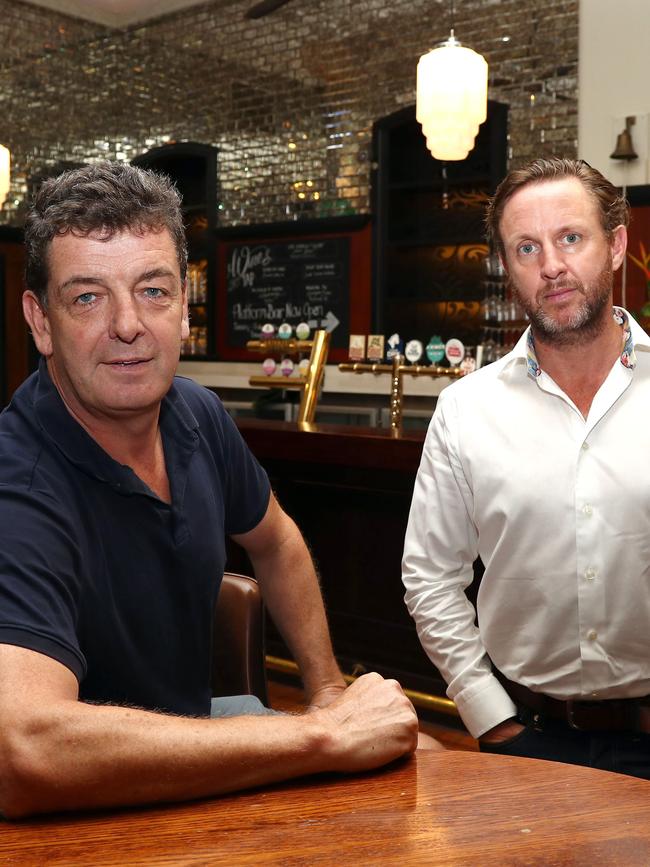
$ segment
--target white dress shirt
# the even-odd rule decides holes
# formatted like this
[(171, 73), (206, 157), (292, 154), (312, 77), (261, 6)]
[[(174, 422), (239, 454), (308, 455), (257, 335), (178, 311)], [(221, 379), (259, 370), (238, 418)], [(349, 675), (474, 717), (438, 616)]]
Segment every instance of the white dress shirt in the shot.
[[(448, 683), (448, 691), (472, 736), (477, 737), (515, 713), (515, 706), (492, 673), (490, 660), (510, 679), (557, 699), (635, 697), (650, 694), (650, 337), (618, 307), (613, 313), (625, 322), (626, 347), (596, 394), (586, 419), (553, 380), (537, 367), (528, 329), (510, 354), (443, 390), (428, 431), (413, 496), (405, 542), (403, 573), (407, 604), (426, 652)], [(464, 591), (473, 579), (472, 563), (479, 554), (485, 566), (477, 601), (478, 622)]]

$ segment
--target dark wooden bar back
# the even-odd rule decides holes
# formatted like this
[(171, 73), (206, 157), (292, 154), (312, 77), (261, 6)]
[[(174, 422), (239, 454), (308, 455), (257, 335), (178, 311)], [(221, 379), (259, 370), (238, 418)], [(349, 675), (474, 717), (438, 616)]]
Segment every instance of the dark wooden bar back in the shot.
[[(396, 676), (405, 687), (440, 695), (444, 694), (445, 684), (422, 650), (411, 619), (404, 605), (401, 578), (401, 557), (412, 492), (423, 443), (422, 432), (408, 432), (398, 439), (381, 429), (317, 424), (301, 427), (292, 423), (241, 419), (238, 424), (244, 438), (267, 471), (280, 502), (300, 526), (315, 557), (320, 574), (336, 653), (347, 671), (377, 670), (386, 676)], [(266, 640), (270, 652), (280, 656), (288, 653), (270, 625)], [(238, 551), (233, 551), (229, 568), (246, 569)]]

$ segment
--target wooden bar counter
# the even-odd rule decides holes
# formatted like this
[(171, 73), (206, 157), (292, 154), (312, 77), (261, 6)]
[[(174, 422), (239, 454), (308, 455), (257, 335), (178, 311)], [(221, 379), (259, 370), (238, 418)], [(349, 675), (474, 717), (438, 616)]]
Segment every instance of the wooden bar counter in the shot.
[[(401, 579), (402, 549), (415, 476), (419, 465), (424, 435), (416, 431), (394, 439), (388, 430), (324, 424), (299, 425), (295, 423), (241, 419), (237, 425), (248, 444), (267, 471), (280, 502), (299, 525), (315, 557), (321, 577), (336, 654), (347, 672), (377, 670), (386, 676), (395, 676), (407, 688), (439, 695), (444, 694), (444, 683), (420, 647), (412, 620), (405, 609)], [(268, 636), (269, 653), (286, 657), (287, 653), (271, 627)], [(237, 553), (233, 552), (233, 568), (245, 568)]]

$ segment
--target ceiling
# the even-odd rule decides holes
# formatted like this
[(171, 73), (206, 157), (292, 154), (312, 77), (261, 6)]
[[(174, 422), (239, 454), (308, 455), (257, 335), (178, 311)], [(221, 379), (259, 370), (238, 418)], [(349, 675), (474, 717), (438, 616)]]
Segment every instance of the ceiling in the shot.
[(28, 2), (69, 15), (98, 23), (111, 27), (124, 27), (164, 15), (185, 8), (206, 2), (206, 0), (28, 0)]

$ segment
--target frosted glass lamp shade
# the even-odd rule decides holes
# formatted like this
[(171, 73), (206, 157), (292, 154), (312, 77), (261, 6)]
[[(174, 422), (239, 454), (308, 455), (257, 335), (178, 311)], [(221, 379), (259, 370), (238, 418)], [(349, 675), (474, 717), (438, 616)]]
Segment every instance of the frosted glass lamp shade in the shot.
[(488, 65), (484, 58), (472, 50), (461, 46), (452, 34), (448, 41), (420, 58), (417, 69), (416, 116), (427, 139), (427, 146), (435, 158), (443, 160), (463, 160), (473, 147), (479, 125), (487, 118)]

